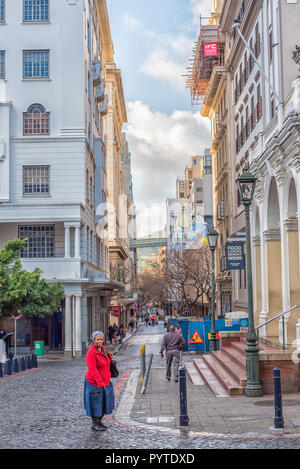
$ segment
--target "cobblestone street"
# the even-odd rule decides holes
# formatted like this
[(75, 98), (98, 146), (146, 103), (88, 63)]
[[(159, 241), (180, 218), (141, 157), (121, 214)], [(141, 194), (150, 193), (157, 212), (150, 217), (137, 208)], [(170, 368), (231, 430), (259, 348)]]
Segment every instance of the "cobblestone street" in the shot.
[[(161, 429), (146, 423), (141, 425), (140, 420), (132, 410), (137, 410), (137, 406), (132, 406), (128, 400), (128, 408), (124, 408), (128, 415), (127, 422), (117, 417), (121, 415), (117, 404), (114, 416), (107, 419), (109, 428), (106, 432), (97, 435), (90, 430), (91, 423), (83, 408), (83, 383), (86, 367), (84, 359), (71, 361), (41, 360), (38, 369), (22, 375), (0, 380), (2, 407), (0, 425), (1, 438), (0, 449), (149, 449), (187, 449), (258, 448), (262, 449), (289, 448), (300, 448), (300, 439), (293, 437), (285, 438), (274, 436), (259, 438), (250, 434), (234, 437), (227, 435), (208, 433), (200, 436), (193, 432), (165, 427)], [(154, 353), (152, 370), (161, 370), (165, 365), (158, 355), (160, 341), (165, 329), (160, 325), (155, 327), (140, 326), (136, 334), (126, 342), (116, 356), (120, 373), (119, 378), (114, 380), (116, 399), (118, 404), (129, 386), (127, 382), (131, 375), (137, 374), (140, 365), (139, 352), (141, 343), (147, 343), (147, 353)], [(139, 397), (135, 392), (136, 386), (131, 394), (135, 405)], [(132, 425), (133, 421), (142, 426)]]

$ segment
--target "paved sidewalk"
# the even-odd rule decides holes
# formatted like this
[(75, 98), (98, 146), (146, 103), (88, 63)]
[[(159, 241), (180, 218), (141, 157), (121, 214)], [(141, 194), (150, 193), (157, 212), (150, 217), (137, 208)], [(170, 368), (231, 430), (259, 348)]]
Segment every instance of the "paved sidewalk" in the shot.
[(165, 368), (152, 368), (150, 374), (148, 384), (145, 394), (140, 393), (141, 386), (140, 379), (136, 378), (136, 391), (134, 403), (129, 417), (140, 424), (162, 427), (172, 429), (185, 429), (190, 432), (199, 432), (209, 434), (247, 435), (256, 436), (261, 435), (292, 436), (300, 436), (300, 394), (283, 395), (284, 430), (274, 430), (274, 407), (273, 396), (269, 395), (259, 398), (238, 397), (216, 398), (206, 385), (195, 385), (187, 378), (188, 411), (189, 427), (180, 427), (179, 416), (180, 418), (179, 383), (169, 382), (165, 379)]
[[(60, 352), (50, 351), (45, 353), (43, 357), (38, 357), (38, 362), (52, 361), (70, 361), (74, 359), (72, 358), (68, 358), (68, 359), (64, 356), (64, 352)], [(127, 330), (126, 335), (121, 344), (119, 343), (115, 343), (111, 345), (109, 343), (105, 345), (108, 351), (112, 352), (114, 355), (118, 353), (126, 342), (128, 340), (136, 333), (137, 329), (135, 329), (133, 333), (132, 333), (128, 331)]]

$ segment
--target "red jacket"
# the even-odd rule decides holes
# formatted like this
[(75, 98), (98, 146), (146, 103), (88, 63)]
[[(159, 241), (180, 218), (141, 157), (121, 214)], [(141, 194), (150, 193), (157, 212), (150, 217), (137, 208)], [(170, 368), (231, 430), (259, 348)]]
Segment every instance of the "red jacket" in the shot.
[[(95, 386), (99, 388), (109, 386), (111, 378), (110, 366), (111, 360), (107, 354), (106, 359), (103, 354), (98, 351), (96, 347), (93, 344), (88, 351), (86, 357), (86, 361), (88, 368), (88, 370), (85, 376), (88, 382)], [(105, 347), (102, 348), (106, 351)]]

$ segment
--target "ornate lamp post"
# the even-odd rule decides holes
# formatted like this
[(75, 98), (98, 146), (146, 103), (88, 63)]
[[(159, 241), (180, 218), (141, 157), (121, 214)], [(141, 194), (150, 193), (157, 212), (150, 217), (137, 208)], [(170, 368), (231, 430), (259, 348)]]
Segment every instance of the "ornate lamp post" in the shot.
[(216, 351), (218, 349), (217, 342), (215, 322), (215, 251), (219, 234), (216, 230), (212, 229), (214, 230), (209, 230), (207, 237), (209, 246), (211, 251), (212, 264), (211, 275), (211, 289), (212, 293), (211, 298), (211, 327), (209, 343), (209, 348), (210, 352)]
[(254, 324), (253, 299), (252, 270), (251, 250), (250, 227), (250, 206), (252, 202), (254, 194), (257, 179), (253, 175), (250, 171), (248, 164), (244, 170), (242, 175), (236, 180), (240, 197), (245, 209), (246, 233), (247, 256), (246, 254), (247, 274), (248, 308), (248, 329), (246, 355), (247, 383), (245, 391), (246, 396), (251, 397), (261, 396), (263, 393), (259, 375), (259, 349)]

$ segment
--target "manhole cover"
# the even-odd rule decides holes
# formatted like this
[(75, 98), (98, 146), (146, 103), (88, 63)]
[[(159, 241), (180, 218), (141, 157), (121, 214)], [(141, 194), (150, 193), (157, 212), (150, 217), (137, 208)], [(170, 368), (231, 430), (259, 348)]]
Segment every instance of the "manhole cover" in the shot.
[[(271, 401), (260, 401), (253, 403), (257, 406), (265, 407), (269, 407), (274, 406), (274, 400), (269, 400)], [(292, 400), (285, 400), (281, 403), (283, 407), (288, 406), (300, 406), (300, 401)]]

